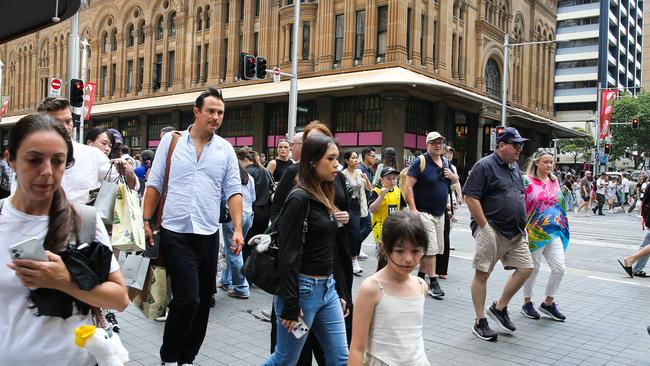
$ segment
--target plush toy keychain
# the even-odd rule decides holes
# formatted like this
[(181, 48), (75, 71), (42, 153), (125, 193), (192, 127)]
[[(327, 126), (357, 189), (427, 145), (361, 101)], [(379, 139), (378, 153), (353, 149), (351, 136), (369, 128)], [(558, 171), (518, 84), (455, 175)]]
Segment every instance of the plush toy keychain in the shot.
[(94, 356), (99, 366), (123, 366), (129, 361), (128, 352), (122, 344), (120, 339), (117, 333), (110, 331), (108, 332), (101, 328), (95, 326), (83, 325), (75, 328), (75, 344), (80, 347), (86, 348), (89, 353)]

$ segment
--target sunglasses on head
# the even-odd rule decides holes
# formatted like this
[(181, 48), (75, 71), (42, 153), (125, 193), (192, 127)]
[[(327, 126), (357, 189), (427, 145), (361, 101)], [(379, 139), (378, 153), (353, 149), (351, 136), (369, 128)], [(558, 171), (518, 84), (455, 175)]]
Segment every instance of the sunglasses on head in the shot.
[(553, 155), (554, 154), (553, 149), (549, 148), (540, 148), (536, 151), (535, 155), (536, 157), (545, 154), (549, 154)]

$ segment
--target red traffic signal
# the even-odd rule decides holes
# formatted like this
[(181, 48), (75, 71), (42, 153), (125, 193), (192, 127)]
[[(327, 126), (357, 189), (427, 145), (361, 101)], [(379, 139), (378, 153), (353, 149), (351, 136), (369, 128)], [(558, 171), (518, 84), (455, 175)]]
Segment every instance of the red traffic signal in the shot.
[(255, 57), (250, 55), (246, 55), (244, 58), (244, 79), (246, 80), (250, 80), (255, 78), (256, 74), (256, 59)]
[(611, 154), (611, 144), (609, 143), (605, 143), (604, 148), (604, 153), (607, 154)]
[(70, 103), (72, 107), (82, 107), (83, 103), (84, 95), (84, 82), (79, 79), (71, 79), (70, 84)]
[(495, 131), (497, 136), (499, 134), (506, 128), (504, 126), (497, 126)]
[(266, 77), (267, 64), (267, 60), (263, 57), (257, 57), (256, 60), (256, 78), (259, 79), (265, 79)]
[(636, 117), (632, 119), (631, 126), (633, 130), (638, 130), (640, 126), (640, 123), (639, 118)]

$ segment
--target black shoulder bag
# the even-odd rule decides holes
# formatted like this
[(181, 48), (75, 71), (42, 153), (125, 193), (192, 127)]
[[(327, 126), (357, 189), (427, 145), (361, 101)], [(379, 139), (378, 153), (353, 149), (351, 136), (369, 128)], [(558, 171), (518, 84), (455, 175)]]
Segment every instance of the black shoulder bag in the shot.
[[(277, 231), (277, 218), (263, 233), (271, 236), (271, 243), (266, 251), (258, 252), (256, 244), (252, 250), (241, 270), (243, 275), (247, 278), (247, 280), (268, 293), (275, 295), (280, 294), (280, 275), (278, 269), (278, 259), (279, 247)], [(308, 199), (306, 208), (305, 217), (303, 221), (302, 230), (301, 242), (304, 246), (306, 239), (306, 235), (308, 228), (308, 219), (310, 208), (310, 203)], [(282, 215), (285, 205), (283, 205), (278, 218)], [(290, 193), (287, 199), (295, 192), (300, 189), (296, 189)]]

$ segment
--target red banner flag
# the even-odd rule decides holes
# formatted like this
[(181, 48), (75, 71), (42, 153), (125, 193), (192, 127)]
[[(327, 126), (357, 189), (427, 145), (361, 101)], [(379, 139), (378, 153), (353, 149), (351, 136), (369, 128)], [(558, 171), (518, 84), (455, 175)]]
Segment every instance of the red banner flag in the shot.
[(0, 117), (5, 115), (7, 110), (10, 99), (10, 96), (3, 96), (2, 99), (2, 105), (0, 109)]
[(614, 103), (618, 95), (618, 90), (601, 90), (600, 109), (600, 139), (603, 139), (609, 136), (610, 128), (610, 123), (611, 121)]
[(91, 111), (94, 101), (96, 90), (96, 84), (94, 83), (86, 82), (84, 88), (84, 102), (83, 104), (85, 113), (84, 120), (89, 120), (91, 115)]

